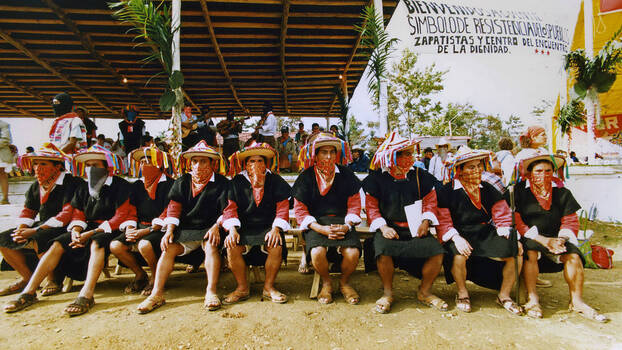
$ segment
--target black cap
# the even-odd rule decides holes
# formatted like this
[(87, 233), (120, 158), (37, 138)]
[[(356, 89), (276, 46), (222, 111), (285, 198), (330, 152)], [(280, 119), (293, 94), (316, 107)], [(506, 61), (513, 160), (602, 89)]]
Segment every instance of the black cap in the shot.
[(283, 126), (281, 129), (281, 133), (287, 132), (287, 133), (289, 132), (289, 128), (287, 126)]

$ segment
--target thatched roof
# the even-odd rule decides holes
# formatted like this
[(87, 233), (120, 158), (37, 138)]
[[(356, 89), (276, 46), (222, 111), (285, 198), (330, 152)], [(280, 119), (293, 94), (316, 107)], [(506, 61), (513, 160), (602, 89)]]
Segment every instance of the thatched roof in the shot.
[[(211, 106), (217, 116), (224, 116), (226, 109), (234, 107), (238, 116), (246, 110), (257, 116), (265, 99), (273, 103), (277, 116), (312, 117), (338, 116), (335, 88), (345, 79), (350, 96), (360, 79), (367, 62), (355, 24), (360, 24), (359, 15), (369, 0), (237, 0), (225, 1), (203, 0), (183, 0), (182, 5), (181, 59), (188, 102), (195, 106)], [(139, 61), (148, 55), (146, 47), (135, 47), (131, 34), (126, 33), (129, 27), (114, 20), (104, 0), (1, 0), (0, 5), (0, 117), (53, 117), (49, 101), (57, 92), (68, 91), (79, 105), (85, 106), (94, 118), (118, 118), (120, 110), (126, 104), (138, 104), (143, 118), (167, 118), (169, 114), (160, 114), (157, 101), (166, 82), (163, 77), (155, 78), (145, 87), (147, 80), (161, 69), (158, 63), (144, 65)], [(399, 1), (383, 1), (385, 20), (389, 19)]]

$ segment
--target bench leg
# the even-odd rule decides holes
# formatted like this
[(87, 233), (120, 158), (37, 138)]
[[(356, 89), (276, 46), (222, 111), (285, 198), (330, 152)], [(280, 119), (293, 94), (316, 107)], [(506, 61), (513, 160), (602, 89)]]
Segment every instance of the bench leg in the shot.
[(317, 298), (318, 294), (319, 294), (320, 276), (317, 272), (314, 272), (313, 284), (312, 285), (310, 293), (309, 298), (313, 299)]
[(119, 264), (117, 264), (115, 268), (114, 274), (116, 275), (120, 275), (123, 274), (123, 266), (122, 266)]

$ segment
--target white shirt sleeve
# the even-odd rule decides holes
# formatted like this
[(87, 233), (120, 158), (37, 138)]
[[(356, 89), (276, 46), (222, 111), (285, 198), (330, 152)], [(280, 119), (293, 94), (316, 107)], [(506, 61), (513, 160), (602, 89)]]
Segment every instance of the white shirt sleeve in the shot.
[(77, 118), (73, 118), (70, 125), (70, 131), (69, 138), (74, 137), (79, 140), (83, 140), (85, 139), (85, 135), (83, 135), (82, 128), (86, 129), (85, 128), (81, 119)]
[(270, 114), (266, 119), (261, 129), (262, 130), (261, 134), (267, 136), (274, 136), (276, 132), (277, 122), (276, 117), (272, 114)]

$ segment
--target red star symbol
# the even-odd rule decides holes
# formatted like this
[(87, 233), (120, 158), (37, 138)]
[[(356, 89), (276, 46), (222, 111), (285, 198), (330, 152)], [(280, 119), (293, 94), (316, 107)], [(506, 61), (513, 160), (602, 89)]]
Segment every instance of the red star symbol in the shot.
[(550, 51), (547, 51), (547, 55), (550, 55)]
[(535, 50), (536, 55), (539, 51), (538, 49), (535, 49)]

